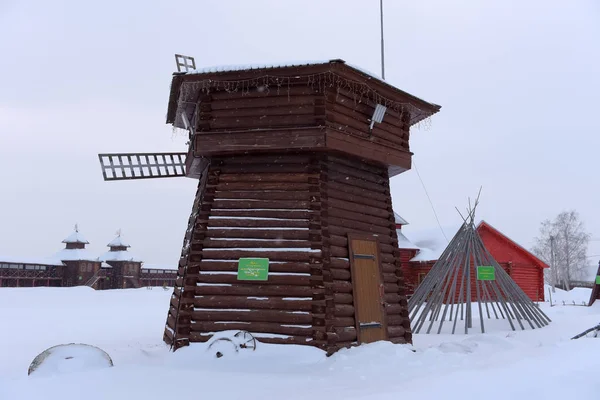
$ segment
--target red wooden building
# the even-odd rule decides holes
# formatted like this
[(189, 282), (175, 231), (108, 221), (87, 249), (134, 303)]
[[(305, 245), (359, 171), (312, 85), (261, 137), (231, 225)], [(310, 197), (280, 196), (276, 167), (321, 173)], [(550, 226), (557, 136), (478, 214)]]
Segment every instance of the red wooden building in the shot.
[[(544, 283), (543, 270), (550, 267), (530, 252), (515, 242), (483, 220), (477, 227), (478, 232), (482, 239), (485, 246), (494, 258), (525, 293), (534, 301), (544, 301)], [(402, 266), (408, 293), (412, 294), (433, 266), (445, 248), (447, 243), (433, 240), (426, 244), (416, 245), (407, 240), (405, 244), (401, 242), (399, 233), (399, 246), (401, 250)]]

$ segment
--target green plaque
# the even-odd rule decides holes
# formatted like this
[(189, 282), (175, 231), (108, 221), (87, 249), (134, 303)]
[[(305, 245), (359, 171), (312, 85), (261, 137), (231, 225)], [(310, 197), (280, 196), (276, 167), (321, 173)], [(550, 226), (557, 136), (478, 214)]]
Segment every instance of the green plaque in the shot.
[(268, 274), (269, 258), (240, 258), (238, 262), (238, 271), (237, 280), (251, 280), (264, 281), (268, 280)]
[(595, 284), (596, 283), (598, 285), (600, 285), (600, 276), (596, 276)]
[(494, 281), (495, 279), (495, 270), (493, 266), (477, 266), (477, 280), (488, 281)]

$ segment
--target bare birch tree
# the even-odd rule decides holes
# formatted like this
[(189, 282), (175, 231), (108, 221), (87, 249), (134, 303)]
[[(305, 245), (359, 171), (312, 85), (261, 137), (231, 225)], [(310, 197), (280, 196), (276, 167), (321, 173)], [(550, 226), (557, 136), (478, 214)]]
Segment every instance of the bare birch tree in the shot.
[(553, 220), (545, 220), (540, 227), (540, 233), (536, 240), (533, 252), (550, 266), (545, 276), (546, 282), (554, 287), (562, 283), (567, 291), (571, 289), (571, 281), (584, 279), (588, 268), (587, 252), (590, 235), (586, 231), (577, 211), (563, 211)]

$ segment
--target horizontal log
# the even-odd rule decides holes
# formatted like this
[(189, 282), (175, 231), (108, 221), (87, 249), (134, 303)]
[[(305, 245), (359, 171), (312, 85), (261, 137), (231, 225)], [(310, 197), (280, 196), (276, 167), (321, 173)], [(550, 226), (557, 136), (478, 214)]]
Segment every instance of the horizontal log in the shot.
[[(311, 268), (315, 266), (314, 264), (302, 263), (274, 263), (272, 261), (269, 265), (269, 271), (281, 273), (281, 272), (298, 273), (311, 273)], [(218, 262), (220, 261), (201, 261), (198, 265), (200, 271), (219, 271), (238, 272), (238, 261)]]
[(212, 208), (215, 209), (309, 209), (312, 203), (307, 200), (301, 200), (299, 199), (294, 201), (290, 200), (278, 200), (274, 201), (264, 200), (249, 201), (245, 200), (216, 200), (212, 202)]
[(284, 251), (258, 251), (236, 250), (203, 250), (202, 255), (203, 259), (224, 260), (236, 260), (240, 258), (268, 258), (272, 261), (308, 261), (311, 259), (320, 259), (320, 252)]
[(357, 339), (357, 335), (356, 328), (354, 327), (344, 327), (342, 328), (338, 327), (333, 329), (335, 330), (334, 331), (337, 336), (337, 341), (356, 341)]
[(249, 173), (245, 174), (219, 174), (219, 182), (244, 182), (249, 184), (253, 182), (291, 182), (308, 183), (309, 178), (318, 178), (318, 174), (296, 173)]
[[(303, 228), (308, 229), (309, 225), (308, 221), (301, 220), (277, 219), (246, 219), (212, 218), (207, 221), (209, 227), (220, 228)], [(206, 222), (202, 220), (198, 222), (201, 224)]]
[(361, 188), (347, 184), (345, 182), (327, 181), (327, 190), (333, 190), (337, 192), (345, 193), (359, 197), (363, 197), (366, 199), (375, 200), (379, 202), (385, 202), (390, 201), (389, 195), (385, 193), (381, 193)]
[(282, 105), (293, 106), (314, 105), (314, 94), (296, 95), (287, 95), (283, 96), (283, 92), (279, 95), (273, 96), (271, 95), (260, 98), (231, 98), (215, 99), (210, 102), (211, 111), (234, 109), (232, 110), (262, 107), (276, 107)]
[(352, 293), (352, 283), (345, 281), (334, 280), (333, 283), (333, 288), (334, 292), (341, 293)]
[(396, 283), (400, 280), (399, 279), (395, 274), (389, 273), (383, 273), (383, 281), (386, 283)]
[(318, 342), (309, 337), (293, 336), (288, 338), (268, 337), (258, 337), (257, 340), (262, 343), (277, 344), (286, 344), (309, 345), (316, 345)]
[(227, 308), (242, 309), (260, 309), (281, 310), (304, 311), (311, 311), (313, 304), (312, 300), (283, 300), (287, 297), (269, 297), (264, 300), (260, 300), (243, 296), (224, 296), (214, 295), (212, 296), (204, 296), (194, 298), (193, 303), (194, 307), (199, 308), (212, 308), (223, 309)]
[(405, 335), (406, 333), (406, 329), (402, 326), (392, 326), (388, 325), (388, 335), (390, 338), (397, 337), (401, 337)]
[(329, 181), (340, 183), (371, 191), (378, 193), (385, 194), (389, 192), (388, 184), (380, 184), (369, 182), (359, 178), (356, 178), (347, 174), (344, 174), (333, 171), (328, 171), (328, 177)]
[(224, 210), (211, 210), (211, 217), (215, 216), (228, 217), (238, 217), (261, 218), (288, 219), (309, 219), (314, 212), (307, 210), (233, 210), (228, 209)]
[(399, 294), (395, 293), (385, 293), (384, 298), (385, 302), (389, 304), (400, 303), (400, 302), (402, 298)]
[(353, 305), (341, 304), (336, 304), (335, 306), (334, 313), (336, 317), (354, 317), (355, 313), (354, 307)]
[(336, 327), (355, 327), (355, 319), (352, 317), (336, 317), (334, 318), (333, 319), (333, 326)]
[(332, 268), (330, 270), (332, 278), (336, 280), (342, 280), (347, 281), (351, 280), (351, 275), (350, 270), (346, 269)]
[(216, 184), (216, 190), (221, 191), (245, 191), (268, 190), (279, 190), (302, 191), (308, 191), (311, 189), (310, 184), (304, 183), (288, 183), (266, 182), (253, 182), (249, 183), (241, 182), (224, 182)]
[(263, 310), (253, 310), (251, 311), (193, 311), (191, 315), (193, 322), (206, 321), (241, 322), (274, 322), (294, 324), (305, 325), (313, 323), (311, 314), (302, 314), (283, 311)]
[(362, 219), (374, 217), (389, 221), (391, 216), (394, 215), (388, 209), (387, 205), (381, 208), (377, 208), (359, 203), (355, 203), (348, 199), (344, 200), (333, 198), (328, 198), (328, 205), (335, 208), (356, 213), (363, 215)]
[(311, 242), (304, 240), (279, 240), (275, 239), (271, 240), (226, 240), (210, 239), (211, 238), (203, 240), (203, 245), (205, 249), (212, 248), (311, 248)]
[(332, 171), (341, 174), (349, 175), (350, 176), (377, 184), (387, 184), (389, 178), (384, 173), (383, 168), (380, 173), (374, 173), (362, 170), (362, 169), (353, 167), (336, 162), (332, 160), (326, 164), (329, 171)]
[(332, 258), (330, 260), (330, 266), (333, 268), (350, 269), (350, 263), (348, 259)]
[(327, 157), (327, 161), (336, 163), (367, 172), (371, 173), (376, 175), (387, 176), (387, 169), (384, 167), (364, 162), (358, 162), (355, 158), (351, 158), (329, 154)]
[(307, 160), (305, 163), (295, 164), (285, 164), (277, 163), (273, 164), (269, 163), (253, 164), (241, 164), (223, 165), (218, 167), (221, 173), (235, 174), (273, 173), (271, 172), (284, 173), (312, 173), (316, 172), (315, 166), (310, 165)]
[(353, 304), (353, 298), (352, 294), (344, 293), (334, 293), (334, 303), (339, 304)]
[(313, 332), (313, 327), (308, 327), (284, 326), (280, 323), (264, 322), (238, 323), (240, 322), (221, 322), (217, 323), (213, 322), (193, 322), (191, 325), (192, 332), (215, 332), (233, 330), (241, 330), (249, 332), (252, 334), (259, 333), (265, 333), (287, 335), (296, 335), (310, 337)]
[[(292, 240), (307, 240), (310, 234), (309, 230), (276, 229), (210, 229), (206, 231), (206, 237), (213, 238), (234, 238), (257, 239), (269, 239)], [(235, 228), (234, 224), (224, 223), (219, 225), (222, 227), (227, 226)], [(303, 225), (309, 225), (306, 223), (302, 222)], [(269, 225), (276, 225), (275, 222)], [(263, 227), (270, 224), (265, 224), (261, 227)], [(264, 221), (269, 223), (272, 221)]]
[(195, 289), (195, 296), (208, 295), (219, 295), (242, 296), (252, 296), (259, 297), (278, 296), (301, 297), (312, 297), (316, 290), (306, 286), (276, 285), (248, 284), (247, 285), (238, 283), (234, 286), (197, 286)]
[[(364, 231), (359, 229), (346, 226), (342, 226), (332, 225), (330, 220), (327, 228), (330, 235), (332, 234), (340, 236), (341, 235), (347, 235), (350, 233), (354, 233), (364, 235), (365, 233)], [(370, 235), (376, 236), (380, 243), (391, 243), (393, 240), (390, 234), (381, 234), (373, 233)]]
[(218, 118), (247, 117), (267, 115), (281, 116), (286, 115), (314, 115), (315, 111), (314, 105), (309, 103), (305, 103), (297, 105), (289, 105), (287, 103), (282, 103), (269, 107), (257, 107), (239, 108), (219, 109), (211, 110), (209, 113), (211, 117)]
[(292, 191), (293, 192), (268, 190), (266, 191), (217, 191), (214, 196), (220, 199), (248, 199), (254, 200), (258, 199), (267, 200), (285, 200), (308, 199), (310, 198), (310, 192)]
[(358, 204), (367, 206), (372, 207), (376, 209), (387, 209), (392, 206), (384, 201), (374, 200), (358, 195), (334, 189), (330, 186), (335, 185), (335, 183), (328, 183), (327, 186), (326, 192), (328, 196), (329, 200), (336, 199), (342, 200), (350, 202), (354, 204)]
[(349, 252), (347, 248), (343, 247), (333, 246), (329, 246), (331, 257), (335, 257), (348, 258), (349, 254)]
[(385, 308), (385, 311), (387, 315), (401, 315), (403, 311), (406, 311), (406, 306), (404, 306), (400, 304), (387, 304)]
[(237, 117), (225, 117), (213, 118), (203, 122), (208, 122), (211, 132), (221, 130), (265, 129), (266, 128), (275, 129), (275, 128), (317, 126), (316, 115), (293, 115), (276, 115)]
[(204, 343), (209, 341), (212, 337), (212, 335), (208, 335), (202, 334), (196, 332), (192, 332), (190, 335), (189, 340), (190, 343)]
[(343, 218), (334, 217), (330, 216), (328, 220), (330, 227), (332, 225), (346, 228), (351, 229), (355, 231), (362, 232), (363, 234), (367, 232), (373, 234), (377, 234), (384, 235), (389, 237), (391, 234), (391, 228), (386, 228), (378, 226), (371, 225), (371, 224)]
[(344, 219), (368, 224), (372, 226), (381, 227), (388, 230), (391, 234), (391, 230), (395, 229), (395, 225), (393, 221), (384, 219), (355, 212), (353, 212), (337, 208), (333, 206), (328, 202), (327, 212), (330, 217), (335, 217)]
[(347, 247), (348, 245), (347, 238), (343, 236), (333, 235), (334, 234), (329, 234), (329, 236), (326, 240), (329, 244), (340, 247)]
[[(280, 285), (303, 286), (311, 286), (310, 276), (292, 275), (269, 275), (267, 281), (260, 281), (260, 285)], [(236, 274), (188, 274), (185, 280), (194, 280), (200, 283), (210, 283), (233, 284), (237, 284), (244, 281), (239, 281)]]
[(382, 271), (385, 273), (396, 273), (397, 269), (397, 268), (394, 264), (390, 263), (382, 263)]
[(311, 162), (312, 156), (307, 153), (298, 153), (294, 154), (246, 154), (230, 155), (222, 157), (215, 157), (211, 164), (215, 166), (215, 168), (219, 167), (235, 165), (247, 166), (254, 165), (272, 165), (272, 166), (293, 164), (302, 165), (307, 165)]
[(384, 283), (384, 291), (387, 293), (398, 293), (400, 288), (399, 285), (392, 283)]

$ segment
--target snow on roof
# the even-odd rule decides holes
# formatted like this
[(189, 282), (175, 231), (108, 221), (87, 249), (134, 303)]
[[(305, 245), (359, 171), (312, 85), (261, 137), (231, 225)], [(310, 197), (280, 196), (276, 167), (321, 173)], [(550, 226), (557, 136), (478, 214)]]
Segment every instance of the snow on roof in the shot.
[(423, 230), (408, 234), (407, 236), (411, 238), (411, 240), (419, 249), (419, 253), (409, 261), (427, 262), (426, 261), (437, 261), (448, 245), (450, 241), (459, 228), (444, 228), (447, 238), (444, 235), (439, 228), (434, 228), (427, 230)]
[(35, 265), (56, 266), (64, 266), (64, 263), (58, 259), (45, 257), (44, 258), (38, 257), (16, 257), (0, 256), (0, 263), (23, 264)]
[(102, 262), (101, 264), (101, 268), (111, 268), (113, 267), (109, 264), (105, 262)]
[(155, 264), (143, 263), (142, 268), (142, 269), (146, 269), (167, 270), (177, 270), (178, 268), (178, 263), (176, 262), (172, 264)]
[(115, 261), (115, 262), (119, 261), (142, 262), (142, 260), (138, 257), (131, 253), (127, 251), (108, 251), (101, 255), (101, 256), (97, 258), (101, 261), (107, 261), (105, 262)]
[(63, 249), (56, 254), (52, 257), (62, 261), (91, 261), (95, 262), (99, 261), (98, 258), (93, 255), (89, 250), (85, 249)]
[(395, 212), (394, 211), (395, 224), (400, 225), (408, 225), (408, 222), (398, 214)]
[(327, 60), (301, 60), (254, 64), (248, 64), (228, 65), (212, 66), (200, 68), (188, 72), (185, 74), (194, 74), (217, 73), (226, 72), (245, 71), (263, 69), (269, 69), (318, 65), (332, 63), (343, 63), (350, 67), (355, 69), (365, 74), (373, 77), (379, 80), (383, 80), (380, 75), (353, 64), (348, 63), (341, 59), (331, 59)]
[(200, 68), (187, 72), (187, 74), (194, 74), (215, 73), (224, 72), (243, 71), (261, 69), (266, 69), (292, 67), (326, 64), (334, 60), (305, 60), (303, 61), (280, 62), (272, 63), (248, 64), (211, 66)]
[(122, 235), (122, 234), (119, 233), (107, 246), (110, 247), (131, 247), (124, 239)]
[(81, 233), (77, 230), (74, 231), (74, 232), (62, 241), (62, 243), (78, 243), (89, 244), (89, 243)]
[(396, 230), (398, 238), (398, 248), (403, 249), (419, 249), (419, 247), (412, 243), (399, 229), (397, 230)]

